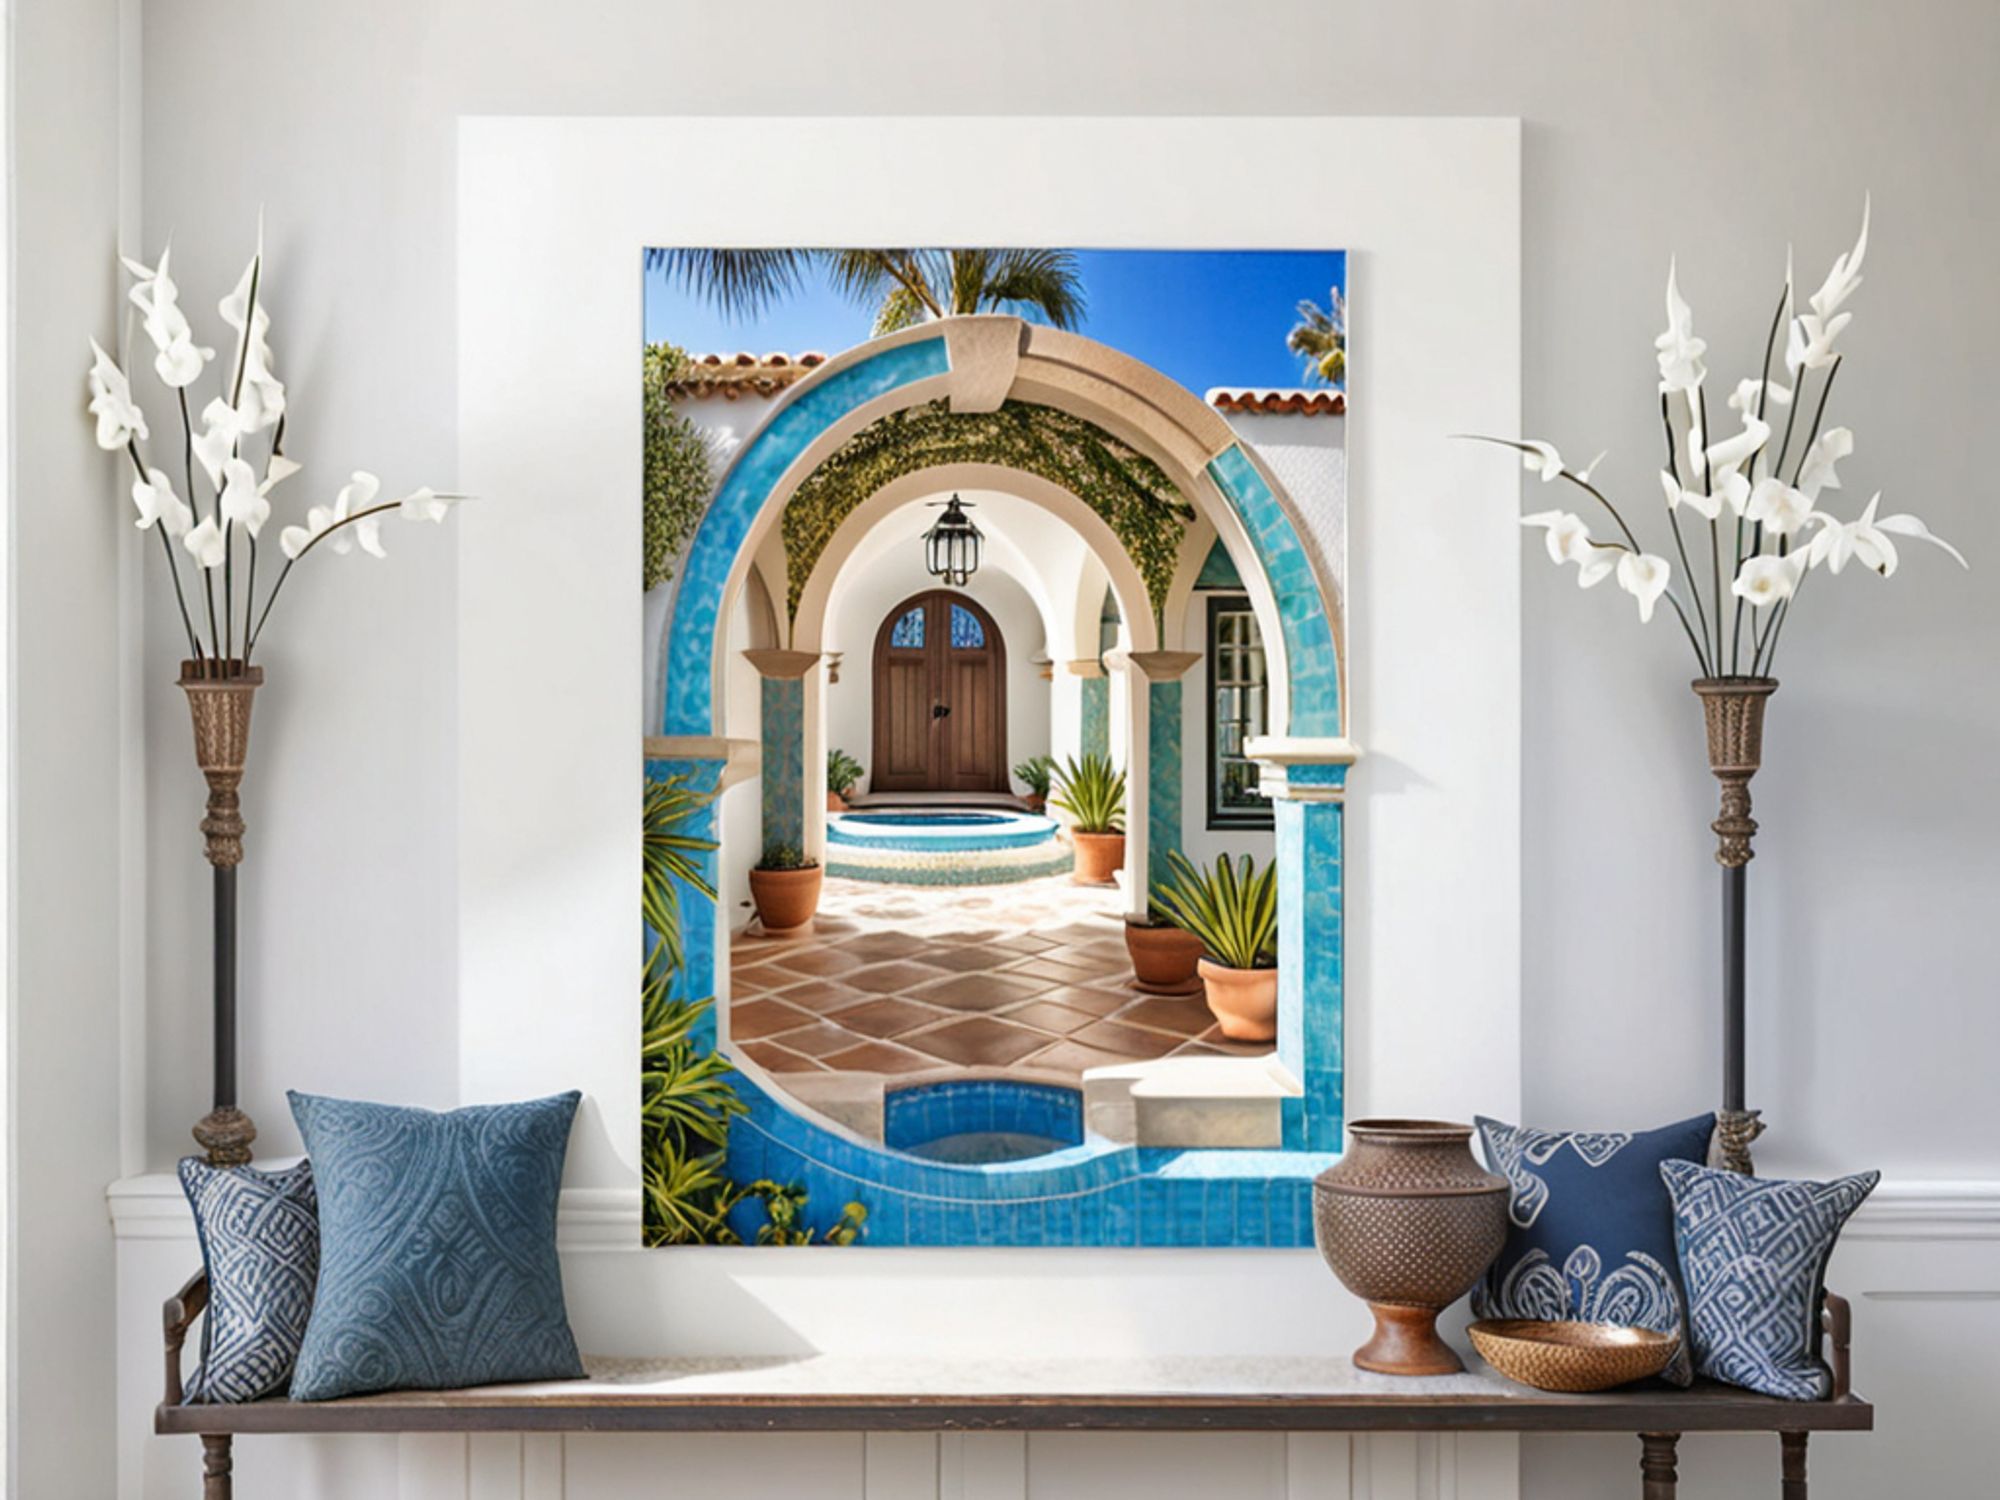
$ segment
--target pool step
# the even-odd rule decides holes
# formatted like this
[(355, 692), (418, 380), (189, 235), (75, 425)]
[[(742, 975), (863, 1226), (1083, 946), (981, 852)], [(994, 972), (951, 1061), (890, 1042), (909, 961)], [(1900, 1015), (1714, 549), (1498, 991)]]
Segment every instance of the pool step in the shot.
[(1146, 1147), (1179, 1148), (1270, 1148), (1282, 1146), (1281, 1101), (1303, 1092), (1273, 1053), (1258, 1058), (1198, 1057), (1169, 1058), (1089, 1069), (1082, 1075), (1086, 1126), (1093, 1135)]

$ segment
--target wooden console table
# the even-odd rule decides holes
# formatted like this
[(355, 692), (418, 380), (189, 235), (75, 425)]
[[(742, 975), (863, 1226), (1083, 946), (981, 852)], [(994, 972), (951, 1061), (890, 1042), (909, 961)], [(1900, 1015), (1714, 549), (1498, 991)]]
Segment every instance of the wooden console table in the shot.
[(910, 1359), (822, 1355), (735, 1359), (591, 1360), (589, 1379), (442, 1391), (408, 1391), (311, 1403), (274, 1399), (239, 1405), (182, 1405), (181, 1349), (207, 1298), (206, 1282), (199, 1276), (165, 1305), (166, 1389), (155, 1418), (156, 1433), (201, 1435), (207, 1500), (232, 1500), (232, 1443), (236, 1435), (437, 1432), (1215, 1431), (1633, 1433), (1642, 1441), (1642, 1500), (1676, 1500), (1676, 1445), (1684, 1432), (1766, 1432), (1780, 1436), (1782, 1500), (1807, 1500), (1806, 1443), (1811, 1431), (1870, 1431), (1874, 1408), (1848, 1390), (1847, 1306), (1827, 1298), (1836, 1394), (1825, 1402), (1793, 1403), (1703, 1382), (1688, 1390), (1649, 1388), (1576, 1396), (1543, 1393), (1508, 1382), (1480, 1366), (1463, 1375), (1412, 1379), (1367, 1375), (1343, 1358), (1144, 1358), (1050, 1361)]

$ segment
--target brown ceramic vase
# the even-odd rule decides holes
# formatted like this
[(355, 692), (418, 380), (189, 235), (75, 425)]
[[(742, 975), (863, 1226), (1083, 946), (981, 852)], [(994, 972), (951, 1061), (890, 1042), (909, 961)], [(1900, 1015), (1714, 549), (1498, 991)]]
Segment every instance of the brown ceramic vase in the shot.
[(780, 937), (800, 934), (808, 928), (816, 911), (823, 878), (823, 867), (815, 865), (803, 868), (777, 870), (751, 869), (749, 875), (752, 898), (767, 935)]
[(1161, 995), (1190, 995), (1202, 992), (1203, 985), (1196, 968), (1204, 952), (1200, 938), (1168, 923), (1150, 923), (1140, 918), (1128, 917), (1125, 923), (1125, 942), (1133, 965), (1136, 987), (1144, 992)]
[(1345, 1286), (1368, 1304), (1376, 1322), (1373, 1336), (1353, 1354), (1361, 1369), (1396, 1375), (1441, 1375), (1463, 1370), (1462, 1359), (1436, 1334), (1436, 1316), (1468, 1291), (1504, 1245), (1508, 1186), (1504, 1178), (1481, 1169), (1469, 1148), (1472, 1126), (1442, 1121), (1377, 1119), (1351, 1123), (1349, 1149), (1339, 1162), (1315, 1179), (1313, 1198), (1316, 1241), (1324, 1259)]
[(1072, 881), (1077, 884), (1107, 886), (1115, 884), (1118, 871), (1123, 867), (1125, 855), (1125, 837), (1123, 833), (1090, 833), (1077, 831), (1072, 834), (1075, 848), (1075, 861)]

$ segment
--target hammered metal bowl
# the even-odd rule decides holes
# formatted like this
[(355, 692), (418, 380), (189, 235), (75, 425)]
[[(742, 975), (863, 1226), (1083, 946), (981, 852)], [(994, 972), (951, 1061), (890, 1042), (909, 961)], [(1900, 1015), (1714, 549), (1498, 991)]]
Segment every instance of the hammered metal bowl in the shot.
[(1467, 1331), (1477, 1352), (1498, 1373), (1522, 1384), (1550, 1392), (1583, 1393), (1605, 1390), (1657, 1375), (1670, 1361), (1679, 1344), (1679, 1335), (1598, 1323), (1531, 1320), (1477, 1320)]

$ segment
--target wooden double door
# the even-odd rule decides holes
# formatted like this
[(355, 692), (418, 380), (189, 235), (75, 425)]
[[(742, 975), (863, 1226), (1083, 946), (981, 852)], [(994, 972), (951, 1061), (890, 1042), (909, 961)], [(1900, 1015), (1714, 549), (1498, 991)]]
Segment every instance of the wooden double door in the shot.
[(939, 589), (913, 596), (888, 613), (877, 631), (873, 657), (873, 755), (869, 788), (881, 792), (1006, 792), (1009, 788), (1006, 760), (1006, 663), (1003, 637), (989, 614), (965, 594)]

